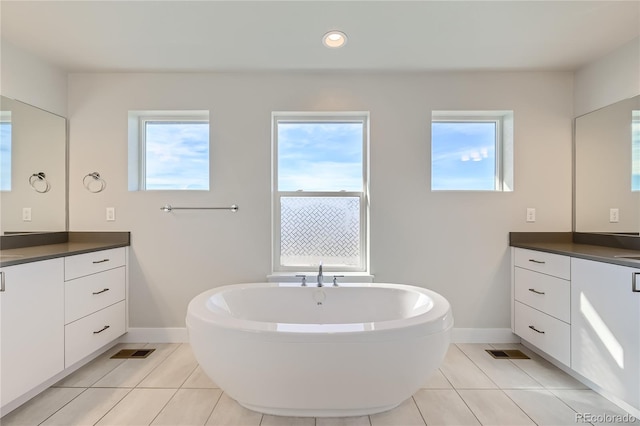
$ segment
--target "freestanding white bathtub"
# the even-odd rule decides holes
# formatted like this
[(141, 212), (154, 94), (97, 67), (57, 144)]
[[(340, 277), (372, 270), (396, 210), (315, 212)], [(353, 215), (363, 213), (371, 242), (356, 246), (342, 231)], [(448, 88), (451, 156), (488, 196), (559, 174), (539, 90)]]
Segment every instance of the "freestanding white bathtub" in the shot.
[(448, 348), (453, 319), (448, 300), (433, 291), (413, 286), (394, 284), (344, 284), (339, 287), (303, 287), (299, 284), (256, 283), (225, 286), (206, 291), (195, 297), (189, 304), (186, 320), (191, 345), (202, 370), (231, 397), (247, 408), (269, 414), (295, 416), (353, 416), (377, 413), (393, 408), (414, 394), (440, 365)]

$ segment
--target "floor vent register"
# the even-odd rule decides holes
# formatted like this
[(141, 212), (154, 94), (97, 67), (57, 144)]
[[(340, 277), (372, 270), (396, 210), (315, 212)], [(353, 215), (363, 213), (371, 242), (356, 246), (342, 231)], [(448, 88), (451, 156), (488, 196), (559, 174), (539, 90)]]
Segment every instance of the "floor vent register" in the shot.
[(156, 349), (123, 349), (118, 352), (111, 357), (111, 359), (143, 359), (149, 356)]
[(519, 350), (486, 350), (493, 358), (498, 359), (530, 359), (528, 356)]

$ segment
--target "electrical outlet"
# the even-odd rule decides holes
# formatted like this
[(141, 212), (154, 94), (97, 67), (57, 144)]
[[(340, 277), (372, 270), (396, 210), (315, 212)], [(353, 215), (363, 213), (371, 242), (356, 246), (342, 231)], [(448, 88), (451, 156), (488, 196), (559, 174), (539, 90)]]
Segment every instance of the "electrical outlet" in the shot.
[(115, 221), (115, 208), (113, 207), (107, 207), (106, 210), (106, 220), (109, 221)]
[(30, 222), (32, 219), (32, 212), (30, 207), (26, 207), (22, 209), (22, 220), (26, 222)]
[(610, 209), (609, 222), (612, 223), (618, 223), (619, 221), (619, 209), (617, 208), (612, 208)]
[(527, 208), (526, 211), (526, 222), (535, 222), (536, 220), (536, 209), (534, 208)]

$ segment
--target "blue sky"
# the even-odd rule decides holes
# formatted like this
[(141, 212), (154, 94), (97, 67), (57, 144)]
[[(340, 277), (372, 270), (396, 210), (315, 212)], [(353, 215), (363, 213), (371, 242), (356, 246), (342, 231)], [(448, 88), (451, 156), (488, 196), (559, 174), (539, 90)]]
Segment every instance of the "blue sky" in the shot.
[(159, 121), (161, 122), (146, 122), (146, 190), (155, 190), (188, 189), (195, 190), (209, 190), (209, 122), (176, 123)]
[(432, 122), (432, 190), (495, 190), (495, 124), (491, 122)]
[(632, 191), (640, 191), (640, 110), (632, 112)]
[(11, 190), (11, 131), (12, 127), (10, 122), (0, 122), (0, 190), (5, 191)]
[(301, 189), (305, 191), (363, 191), (363, 185), (363, 126), (362, 122), (278, 122), (278, 191), (296, 191)]

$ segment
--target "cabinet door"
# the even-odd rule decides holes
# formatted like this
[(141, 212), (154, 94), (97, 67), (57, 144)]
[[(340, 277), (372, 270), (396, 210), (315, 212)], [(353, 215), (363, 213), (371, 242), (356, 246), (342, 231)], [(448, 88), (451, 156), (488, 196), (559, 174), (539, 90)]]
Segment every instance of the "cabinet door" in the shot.
[(63, 258), (6, 267), (1, 269), (4, 279), (5, 289), (0, 294), (0, 370), (1, 384), (0, 401), (3, 406), (39, 385), (64, 369), (64, 305)]
[(640, 408), (640, 293), (633, 292), (632, 285), (634, 274), (640, 273), (638, 269), (580, 259), (572, 259), (572, 293), (571, 336), (572, 368), (585, 377), (634, 407)]

